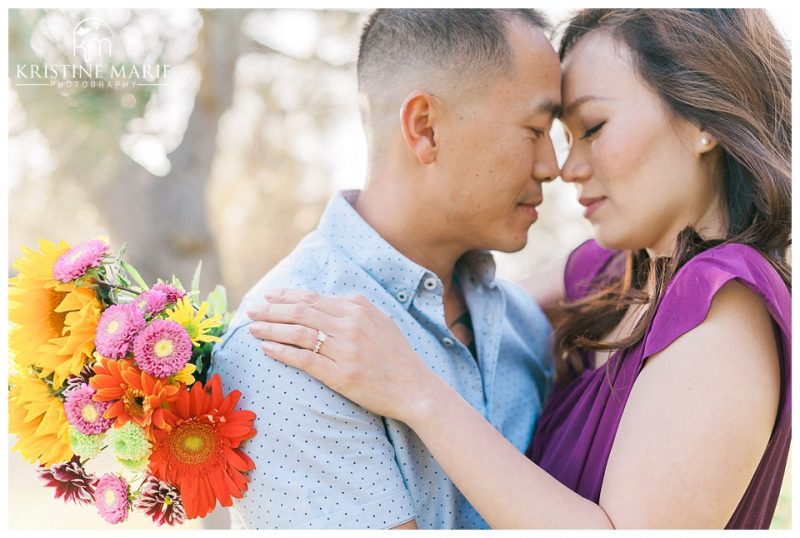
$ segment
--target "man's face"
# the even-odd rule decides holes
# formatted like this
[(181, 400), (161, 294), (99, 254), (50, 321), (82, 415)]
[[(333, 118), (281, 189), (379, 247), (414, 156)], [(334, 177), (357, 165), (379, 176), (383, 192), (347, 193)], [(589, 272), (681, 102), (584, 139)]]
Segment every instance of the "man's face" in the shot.
[(555, 178), (559, 171), (549, 131), (560, 102), (560, 68), (557, 54), (541, 30), (521, 22), (509, 24), (509, 40), (513, 53), (513, 69), (506, 75), (489, 80), (485, 89), (476, 96), (464, 99), (446, 108), (437, 133), (439, 146), (436, 161), (442, 172), (442, 180), (435, 187), (440, 200), (443, 220), (452, 238), (463, 243), (465, 250), (486, 249), (513, 252), (522, 249), (526, 244), (528, 230), (537, 217), (535, 206), (542, 202), (541, 182)]

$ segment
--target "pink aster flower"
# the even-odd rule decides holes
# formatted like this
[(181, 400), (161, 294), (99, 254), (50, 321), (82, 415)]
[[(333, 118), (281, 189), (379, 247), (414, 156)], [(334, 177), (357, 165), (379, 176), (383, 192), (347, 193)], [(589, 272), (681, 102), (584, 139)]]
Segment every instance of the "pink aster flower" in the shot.
[(104, 418), (103, 415), (107, 409), (111, 406), (112, 402), (108, 401), (100, 402), (94, 401), (92, 398), (96, 391), (93, 387), (86, 384), (71, 391), (65, 400), (64, 407), (68, 422), (81, 432), (88, 435), (92, 435), (102, 433), (106, 431), (113, 425), (114, 421)]
[(178, 490), (173, 486), (153, 476), (149, 476), (142, 485), (141, 496), (134, 504), (134, 508), (147, 514), (160, 526), (165, 523), (169, 525), (181, 524), (185, 521), (186, 516)]
[(56, 280), (63, 282), (68, 282), (76, 279), (81, 276), (90, 268), (99, 266), (102, 259), (108, 249), (108, 245), (104, 242), (100, 240), (90, 240), (63, 253), (56, 261), (53, 268), (53, 275)]
[(134, 357), (141, 370), (157, 378), (164, 378), (177, 373), (183, 368), (191, 357), (192, 349), (191, 339), (184, 327), (172, 320), (154, 320), (145, 329), (138, 334), (134, 342)]
[(46, 485), (55, 489), (55, 498), (63, 498), (65, 502), (71, 501), (77, 504), (92, 504), (98, 479), (87, 473), (80, 463), (79, 457), (75, 456), (68, 462), (57, 464), (50, 467), (42, 467), (38, 468), (39, 475)]
[(164, 291), (151, 289), (140, 294), (136, 299), (134, 304), (146, 315), (150, 316), (159, 313), (164, 310), (167, 304), (167, 293)]
[(158, 283), (151, 287), (150, 291), (160, 291), (166, 293), (167, 297), (167, 303), (169, 304), (176, 303), (178, 299), (182, 298), (186, 293), (186, 292), (166, 283)]
[(123, 358), (129, 353), (132, 342), (137, 333), (143, 329), (146, 323), (142, 312), (133, 304), (111, 305), (102, 314), (97, 327), (94, 341), (98, 352), (105, 357), (116, 359)]
[(105, 474), (97, 483), (94, 497), (95, 503), (99, 513), (108, 523), (115, 524), (119, 523), (127, 519), (130, 505), (128, 497), (128, 485), (125, 480), (112, 474)]

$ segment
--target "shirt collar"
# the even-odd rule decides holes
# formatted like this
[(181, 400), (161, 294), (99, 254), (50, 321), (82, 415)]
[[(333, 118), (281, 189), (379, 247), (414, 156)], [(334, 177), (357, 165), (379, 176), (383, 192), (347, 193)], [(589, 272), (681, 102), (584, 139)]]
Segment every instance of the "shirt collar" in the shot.
[[(431, 290), (431, 279), (435, 280), (440, 294), (442, 286), (437, 276), (432, 272), (409, 259), (391, 245), (358, 214), (353, 205), (360, 194), (360, 190), (345, 190), (337, 192), (328, 204), (322, 216), (317, 230), (324, 237), (338, 250), (360, 267), (402, 304), (407, 308), (412, 302), (416, 294), (423, 289)], [(491, 254), (487, 251), (472, 251), (464, 255), (457, 263), (457, 270), (462, 278), (469, 278), (471, 282), (494, 288), (495, 263)]]

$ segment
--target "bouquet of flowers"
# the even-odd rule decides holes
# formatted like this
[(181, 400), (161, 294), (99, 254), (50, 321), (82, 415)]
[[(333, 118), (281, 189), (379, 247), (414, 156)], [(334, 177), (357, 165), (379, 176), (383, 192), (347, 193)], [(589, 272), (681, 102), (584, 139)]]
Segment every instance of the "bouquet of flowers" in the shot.
[[(116, 256), (110, 253), (107, 241), (101, 237), (72, 248), (64, 242), (40, 241), (40, 253), (23, 247), (24, 256), (13, 263), (19, 274), (9, 281), (9, 345), (13, 362), (9, 379), (9, 431), (20, 438), (14, 447), (28, 462), (38, 463), (41, 478), (63, 500), (94, 505), (108, 523), (122, 523), (133, 509), (148, 514), (159, 525), (172, 525), (209, 514), (218, 502), (225, 507), (244, 495), (254, 462), (239, 448), (242, 442), (254, 436), (254, 412), (235, 409), (241, 393), (234, 390), (225, 396), (218, 375), (206, 380), (212, 348), (230, 321), (224, 288), (219, 286), (201, 303), (199, 295), (199, 264), (188, 293), (177, 278), (148, 287), (133, 266), (123, 260), (125, 246)], [(87, 471), (87, 463), (104, 451), (111, 451), (120, 467), (117, 472), (97, 476)]]

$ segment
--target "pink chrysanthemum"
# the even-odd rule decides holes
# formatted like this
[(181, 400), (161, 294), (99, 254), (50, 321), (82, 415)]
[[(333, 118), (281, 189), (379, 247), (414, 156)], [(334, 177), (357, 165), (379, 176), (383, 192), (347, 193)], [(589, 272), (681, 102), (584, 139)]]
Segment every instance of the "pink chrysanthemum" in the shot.
[(134, 357), (141, 370), (157, 378), (164, 378), (177, 373), (183, 368), (191, 357), (192, 347), (191, 339), (184, 327), (178, 323), (170, 320), (154, 320), (145, 329), (138, 334), (134, 342)]
[(165, 291), (151, 289), (140, 294), (135, 301), (135, 305), (146, 315), (150, 316), (162, 312), (166, 306), (168, 297)]
[(56, 261), (53, 267), (53, 276), (57, 280), (65, 283), (76, 279), (81, 276), (90, 268), (99, 266), (102, 259), (108, 249), (108, 245), (101, 240), (90, 240), (63, 253)]
[(112, 474), (105, 474), (97, 483), (94, 497), (96, 506), (100, 514), (108, 523), (115, 524), (119, 523), (127, 519), (130, 505), (128, 497), (128, 485), (125, 480)]
[(63, 498), (65, 502), (71, 501), (77, 504), (89, 504), (93, 502), (97, 480), (94, 476), (87, 473), (80, 463), (79, 459), (76, 455), (70, 461), (54, 465), (50, 467), (40, 467), (38, 471), (41, 478), (47, 486), (55, 489), (55, 498)]
[(129, 353), (133, 339), (145, 326), (144, 314), (133, 304), (111, 305), (102, 314), (97, 327), (94, 341), (98, 352), (103, 356), (115, 359), (123, 358)]
[(107, 409), (111, 406), (111, 402), (98, 402), (93, 400), (92, 397), (97, 390), (85, 383), (84, 385), (71, 391), (65, 400), (64, 407), (68, 422), (76, 428), (80, 432), (88, 435), (92, 435), (102, 433), (106, 431), (113, 425), (114, 421), (104, 418), (103, 416)]
[(149, 476), (142, 485), (141, 496), (134, 504), (134, 508), (147, 514), (160, 526), (165, 523), (171, 526), (183, 523), (187, 517), (177, 488), (153, 476)]
[(167, 303), (170, 304), (175, 303), (186, 294), (186, 292), (166, 283), (159, 283), (151, 287), (150, 291), (159, 291), (164, 292), (167, 296)]

